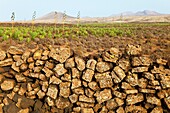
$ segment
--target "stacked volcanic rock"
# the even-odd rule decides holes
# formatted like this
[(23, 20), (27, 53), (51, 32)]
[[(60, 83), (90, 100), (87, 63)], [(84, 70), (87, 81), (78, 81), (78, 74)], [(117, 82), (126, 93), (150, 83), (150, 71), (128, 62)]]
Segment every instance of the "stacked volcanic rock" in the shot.
[(32, 50), (26, 50), (24, 51), (18, 47), (12, 46), (6, 51), (0, 50), (0, 113), (77, 113), (129, 113), (134, 112), (145, 113), (149, 112), (154, 113), (161, 113), (170, 111), (170, 70), (167, 61), (159, 58), (157, 61), (153, 62), (146, 56), (140, 54), (142, 50), (140, 46), (127, 45), (124, 53), (115, 48), (103, 51), (94, 56), (90, 55), (84, 58), (76, 55), (74, 53), (70, 48), (60, 47), (55, 48), (50, 46), (42, 48), (38, 47)]

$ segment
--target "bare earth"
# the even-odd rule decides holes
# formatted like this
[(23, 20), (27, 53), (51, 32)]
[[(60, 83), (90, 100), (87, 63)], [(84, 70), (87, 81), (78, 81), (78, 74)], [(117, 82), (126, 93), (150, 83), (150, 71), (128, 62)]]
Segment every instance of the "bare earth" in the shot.
[[(161, 58), (159, 57), (166, 59), (170, 59), (170, 26), (165, 26), (157, 25), (159, 26), (155, 26), (149, 27), (150, 26), (140, 27), (134, 27), (135, 31), (136, 32), (134, 36), (122, 37), (106, 37), (108, 36), (102, 37), (97, 37), (91, 36), (87, 37), (71, 38), (60, 38), (52, 39), (48, 38), (44, 39), (34, 39), (36, 40), (29, 42), (31, 43), (26, 43), (25, 41), (21, 42), (11, 39), (6, 41), (2, 41), (2, 37), (0, 37), (0, 48), (4, 50), (5, 49), (12, 45), (18, 45), (24, 47), (22, 48), (32, 47), (36, 47), (37, 44), (44, 46), (53, 45), (57, 46), (59, 45), (63, 45), (70, 46), (76, 53), (81, 55), (82, 54), (86, 52), (93, 52), (104, 49), (108, 49), (112, 47), (115, 47), (121, 49), (119, 50), (124, 50), (127, 44), (140, 45), (141, 45), (143, 49), (143, 53), (147, 55), (150, 55), (152, 59)], [(124, 29), (128, 29), (128, 27), (124, 27)]]

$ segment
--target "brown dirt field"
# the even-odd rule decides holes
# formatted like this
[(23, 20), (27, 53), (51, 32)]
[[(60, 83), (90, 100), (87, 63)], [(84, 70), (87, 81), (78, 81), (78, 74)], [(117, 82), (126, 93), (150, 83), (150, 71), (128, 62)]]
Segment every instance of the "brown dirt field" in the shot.
[[(97, 51), (100, 49), (108, 49), (112, 47), (115, 47), (121, 49), (119, 50), (124, 50), (127, 44), (141, 45), (143, 49), (143, 54), (150, 55), (153, 60), (156, 60), (154, 59), (159, 58), (170, 59), (170, 26), (152, 26), (150, 27), (146, 26), (142, 27), (134, 27), (135, 31), (134, 29), (135, 34), (134, 36), (126, 37), (95, 37), (91, 36), (87, 37), (71, 38), (60, 38), (52, 39), (48, 38), (44, 39), (34, 39), (36, 40), (29, 42), (31, 43), (21, 42), (11, 39), (6, 41), (2, 41), (2, 37), (0, 37), (0, 48), (2, 49), (6, 49), (10, 46), (12, 45), (16, 45), (20, 46), (24, 48), (31, 48), (36, 47), (37, 44), (44, 46), (52, 45), (54, 46), (63, 45), (70, 46), (76, 53), (80, 55), (85, 52), (90, 52)], [(128, 27), (124, 27), (124, 29), (128, 29)]]

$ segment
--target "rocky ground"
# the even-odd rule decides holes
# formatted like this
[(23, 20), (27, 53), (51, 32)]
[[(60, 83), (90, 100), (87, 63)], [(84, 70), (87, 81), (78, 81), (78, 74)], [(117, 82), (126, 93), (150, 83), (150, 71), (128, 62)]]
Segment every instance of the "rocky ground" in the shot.
[(77, 112), (86, 113), (127, 113), (131, 112), (148, 113), (168, 113), (170, 109), (170, 65), (168, 60), (159, 58), (154, 61), (147, 55), (142, 55), (142, 47), (137, 45), (127, 45), (123, 51), (116, 48), (104, 49), (100, 49), (95, 52), (89, 52), (84, 55), (79, 54), (68, 47), (58, 46), (39, 46), (24, 48), (21, 46), (11, 46), (8, 48), (0, 50), (0, 113), (7, 113), (30, 113), (79, 113)]

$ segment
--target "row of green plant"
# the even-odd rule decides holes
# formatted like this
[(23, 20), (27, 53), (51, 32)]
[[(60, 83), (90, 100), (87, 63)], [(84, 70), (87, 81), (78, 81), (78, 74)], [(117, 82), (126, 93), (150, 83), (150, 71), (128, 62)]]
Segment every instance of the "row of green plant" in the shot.
[(82, 24), (82, 26), (86, 26), (101, 27), (147, 27), (162, 26), (170, 26), (170, 23), (168, 22), (152, 22), (150, 23), (146, 22), (148, 23), (144, 23), (140, 22), (142, 23), (96, 23), (90, 24), (92, 23), (86, 24)]
[(34, 27), (33, 29), (30, 27), (12, 27), (14, 28), (8, 27), (0, 27), (0, 37), (1, 37), (5, 40), (9, 39), (10, 38), (17, 39), (21, 41), (25, 40), (23, 39), (29, 40), (27, 41), (33, 40), (36, 38), (76, 38), (93, 36), (96, 37), (105, 37), (124, 36), (132, 36), (133, 34), (131, 30), (129, 29), (124, 29), (112, 27), (103, 27), (97, 26), (99, 27), (94, 27), (93, 25), (89, 26), (91, 25), (86, 26), (82, 25), (83, 26), (65, 26), (63, 32), (63, 28), (62, 26), (58, 27), (50, 26), (52, 27), (42, 27), (44, 26)]

